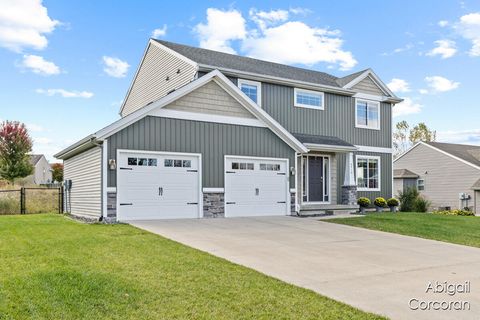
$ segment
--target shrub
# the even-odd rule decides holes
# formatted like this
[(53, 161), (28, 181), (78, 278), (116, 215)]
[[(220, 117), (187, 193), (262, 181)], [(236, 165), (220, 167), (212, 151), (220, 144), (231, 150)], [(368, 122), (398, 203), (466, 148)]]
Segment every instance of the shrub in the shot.
[(422, 196), (418, 196), (415, 200), (413, 204), (413, 207), (414, 211), (419, 212), (427, 212), (429, 207), (431, 204), (431, 202), (427, 200), (423, 197)]
[(457, 210), (449, 210), (435, 211), (432, 213), (437, 214), (444, 215), (463, 216), (475, 216), (474, 212), (473, 212), (469, 210), (461, 210), (455, 209)]
[(419, 197), (419, 193), (417, 189), (412, 187), (408, 188), (404, 191), (399, 193), (398, 199), (400, 203), (400, 211), (405, 212), (410, 212), (414, 211), (414, 206), (415, 200)]
[(374, 201), (374, 205), (378, 207), (386, 207), (387, 205), (387, 204), (386, 200), (382, 197), (377, 197)]
[(357, 200), (357, 204), (362, 207), (366, 207), (370, 206), (370, 199), (369, 199), (365, 197), (361, 197)]
[(399, 201), (395, 198), (391, 198), (387, 200), (387, 205), (390, 207), (395, 207), (399, 205)]

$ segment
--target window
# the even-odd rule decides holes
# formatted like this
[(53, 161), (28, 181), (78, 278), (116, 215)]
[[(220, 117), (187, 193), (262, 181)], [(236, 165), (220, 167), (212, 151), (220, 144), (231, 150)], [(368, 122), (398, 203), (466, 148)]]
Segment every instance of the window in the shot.
[(423, 179), (418, 179), (417, 182), (417, 189), (418, 191), (422, 191), (425, 190), (425, 180)]
[(164, 162), (164, 166), (167, 167), (173, 167), (173, 160), (171, 159), (165, 159)]
[(375, 129), (380, 129), (380, 106), (379, 102), (357, 99), (356, 102), (356, 127), (362, 128)]
[(232, 162), (231, 167), (234, 170), (254, 170), (254, 164), (252, 163), (246, 163)]
[(260, 170), (271, 171), (280, 171), (280, 164), (267, 164), (261, 163), (260, 166)]
[(128, 160), (128, 165), (132, 166), (136, 166), (137, 164), (137, 158), (129, 157)]
[(242, 92), (246, 94), (249, 98), (260, 106), (261, 106), (261, 83), (259, 82), (241, 79), (238, 79), (238, 86)]
[(157, 159), (153, 158), (139, 158), (129, 157), (127, 161), (128, 165), (133, 166), (157, 166)]
[(191, 160), (170, 159), (169, 159), (165, 159), (164, 162), (164, 166), (167, 167), (179, 167), (190, 168), (191, 166)]
[(148, 161), (148, 166), (157, 166), (157, 159), (151, 158), (149, 158)]
[(311, 108), (315, 109), (324, 110), (324, 93), (320, 92), (294, 88), (294, 106), (297, 107)]
[(357, 156), (356, 170), (357, 186), (359, 191), (380, 191), (380, 158), (371, 156)]
[(148, 161), (147, 158), (139, 158), (138, 161), (138, 165), (141, 166), (146, 166), (148, 165)]

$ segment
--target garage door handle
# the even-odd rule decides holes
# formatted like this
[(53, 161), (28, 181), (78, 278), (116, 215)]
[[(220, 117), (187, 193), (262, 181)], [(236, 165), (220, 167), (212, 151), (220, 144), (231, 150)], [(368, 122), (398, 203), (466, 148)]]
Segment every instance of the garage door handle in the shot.
[(198, 172), (198, 170), (187, 170), (187, 172)]
[(163, 187), (159, 187), (159, 196), (163, 196)]
[(132, 203), (120, 203), (120, 206), (127, 206), (128, 205), (129, 206), (134, 204)]
[(255, 188), (255, 195), (258, 196), (259, 194), (259, 188)]
[(226, 173), (236, 173), (233, 171), (226, 171)]
[(187, 203), (187, 205), (198, 205), (198, 202), (189, 202), (191, 203)]
[(130, 168), (120, 167), (120, 170), (132, 170), (134, 169)]
[(277, 203), (283, 203), (283, 204), (287, 202), (285, 201), (277, 201)]
[(236, 204), (236, 202), (226, 202), (226, 204)]
[(277, 175), (287, 175), (284, 173), (277, 173)]

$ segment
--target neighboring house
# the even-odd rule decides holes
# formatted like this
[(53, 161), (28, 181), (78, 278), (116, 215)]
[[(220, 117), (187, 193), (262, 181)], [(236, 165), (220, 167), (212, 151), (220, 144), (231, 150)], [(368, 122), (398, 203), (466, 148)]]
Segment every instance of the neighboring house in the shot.
[(480, 146), (432, 142), (420, 142), (394, 160), (394, 191), (395, 195), (409, 187), (414, 187), (431, 202), (431, 209), (435, 209), (448, 207), (455, 209), (468, 207), (480, 214)]
[(331, 210), (355, 210), (357, 196), (375, 197), (392, 195), (392, 106), (400, 101), (370, 69), (339, 78), (328, 74), (219, 52), (151, 39), (120, 111), (121, 119), (58, 153), (56, 157), (64, 160), (64, 179), (72, 181), (68, 207), (72, 214), (116, 218), (120, 220), (224, 216), (228, 217), (301, 214)]
[(39, 185), (44, 184), (48, 184), (52, 182), (52, 173), (50, 165), (46, 158), (43, 154), (31, 154), (30, 157), (30, 162), (34, 168), (33, 174), (21, 180), (27, 184), (35, 184)]

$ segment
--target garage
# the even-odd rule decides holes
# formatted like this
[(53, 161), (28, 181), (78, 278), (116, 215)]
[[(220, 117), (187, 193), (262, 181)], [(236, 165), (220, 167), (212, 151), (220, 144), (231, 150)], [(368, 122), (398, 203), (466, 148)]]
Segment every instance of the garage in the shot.
[(197, 154), (150, 152), (143, 152), (119, 150), (118, 154), (117, 175), (118, 179), (117, 190), (117, 196), (118, 220), (122, 221), (152, 219), (201, 218), (201, 200), (200, 196), (201, 176), (200, 172), (201, 164), (201, 156)]
[(268, 216), (289, 214), (289, 209), (290, 205), (289, 194), (288, 159), (262, 158), (227, 156), (225, 158), (225, 217)]

